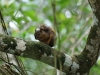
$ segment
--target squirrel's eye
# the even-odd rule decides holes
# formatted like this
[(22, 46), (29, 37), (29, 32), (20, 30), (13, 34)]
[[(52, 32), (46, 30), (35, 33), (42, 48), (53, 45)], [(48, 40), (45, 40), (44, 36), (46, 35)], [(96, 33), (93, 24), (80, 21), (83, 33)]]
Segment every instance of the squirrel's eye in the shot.
[(46, 28), (42, 30), (48, 32), (50, 30)]

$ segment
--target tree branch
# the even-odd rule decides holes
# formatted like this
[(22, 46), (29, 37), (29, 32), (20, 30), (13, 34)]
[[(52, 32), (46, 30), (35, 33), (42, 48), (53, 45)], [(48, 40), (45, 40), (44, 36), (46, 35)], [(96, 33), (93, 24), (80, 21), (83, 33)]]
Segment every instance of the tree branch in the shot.
[[(54, 49), (45, 44), (40, 42), (30, 41), (20, 40), (22, 39), (12, 37), (7, 35), (4, 35), (0, 34), (0, 51), (10, 53), (16, 55), (25, 57), (41, 61), (48, 64), (52, 66), (54, 66), (54, 60), (53, 62), (54, 56), (54, 51), (56, 53), (56, 55), (57, 59), (61, 59), (62, 62), (64, 62), (65, 56), (66, 55), (60, 52), (55, 51), (54, 50)], [(46, 60), (46, 59), (50, 59), (51, 60)], [(58, 63), (59, 65), (59, 62)], [(58, 67), (59, 69), (59, 66)]]

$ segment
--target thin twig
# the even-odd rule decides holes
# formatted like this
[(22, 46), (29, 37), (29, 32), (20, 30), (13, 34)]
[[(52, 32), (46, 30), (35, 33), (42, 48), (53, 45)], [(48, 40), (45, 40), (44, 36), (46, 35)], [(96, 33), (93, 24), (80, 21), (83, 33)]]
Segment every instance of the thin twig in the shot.
[[(0, 11), (0, 21), (2, 25), (3, 29), (6, 35), (7, 34), (8, 35), (7, 29), (2, 15), (1, 10)], [(10, 62), (9, 59), (9, 57), (7, 53), (6, 54), (8, 62)]]
[[(55, 0), (51, 0), (51, 2), (53, 13), (54, 22), (54, 26), (57, 31), (58, 37), (58, 49), (60, 52), (60, 37), (58, 25), (56, 15), (56, 4)], [(57, 65), (58, 61), (57, 63), (56, 53), (54, 53), (55, 61), (54, 59), (55, 64), (55, 68), (57, 68)], [(60, 75), (61, 75), (62, 69), (61, 60), (59, 60), (60, 71)]]
[(60, 52), (60, 35), (58, 25), (56, 15), (56, 4), (55, 0), (51, 0), (51, 2), (53, 13), (54, 22), (54, 26), (57, 31), (58, 37), (57, 36), (58, 40), (58, 49)]

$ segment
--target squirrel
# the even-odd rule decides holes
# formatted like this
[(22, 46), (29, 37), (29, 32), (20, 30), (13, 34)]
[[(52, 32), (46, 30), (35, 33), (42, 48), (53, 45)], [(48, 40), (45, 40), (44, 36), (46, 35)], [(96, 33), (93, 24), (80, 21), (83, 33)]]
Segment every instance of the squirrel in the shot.
[(49, 27), (45, 25), (41, 25), (38, 29), (36, 29), (34, 34), (35, 38), (35, 39), (39, 40), (39, 41), (44, 43), (50, 46), (51, 47), (55, 46), (54, 45), (55, 39), (55, 33), (52, 28)]

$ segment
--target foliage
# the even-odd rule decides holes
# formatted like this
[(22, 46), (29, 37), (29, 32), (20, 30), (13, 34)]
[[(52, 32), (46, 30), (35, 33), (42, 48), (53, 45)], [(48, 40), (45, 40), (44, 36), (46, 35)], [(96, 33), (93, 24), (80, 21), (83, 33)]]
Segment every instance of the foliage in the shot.
[[(0, 3), (0, 8), (2, 11), (4, 17), (5, 23), (6, 21), (7, 28), (9, 32), (12, 36), (28, 40), (30, 40), (34, 41), (34, 32), (35, 28), (36, 28), (42, 24), (45, 24), (54, 28), (55, 32), (57, 32), (56, 28), (57, 30), (58, 28), (59, 33), (57, 33), (57, 41), (55, 47), (56, 48), (58, 48), (59, 40), (58, 35), (60, 35), (60, 51), (68, 54), (71, 55), (75, 53), (79, 53), (83, 50), (86, 43), (86, 38), (87, 38), (90, 27), (92, 24), (92, 14), (91, 9), (88, 3), (88, 1), (82, 0), (57, 0), (55, 1), (56, 5), (56, 15), (57, 25), (54, 25), (54, 20), (52, 6), (51, 1), (54, 1), (52, 0), (1, 0)], [(21, 58), (20, 56), (20, 58), (23, 62), (27, 71), (30, 75), (33, 75), (34, 72), (34, 75), (40, 75), (41, 72), (41, 75), (53, 75), (55, 71), (52, 67), (49, 66), (35, 60)], [(92, 68), (91, 75), (95, 75), (95, 73), (97, 73), (96, 75), (100, 75), (100, 72), (96, 65)], [(96, 63), (99, 65), (100, 67), (100, 63)]]

